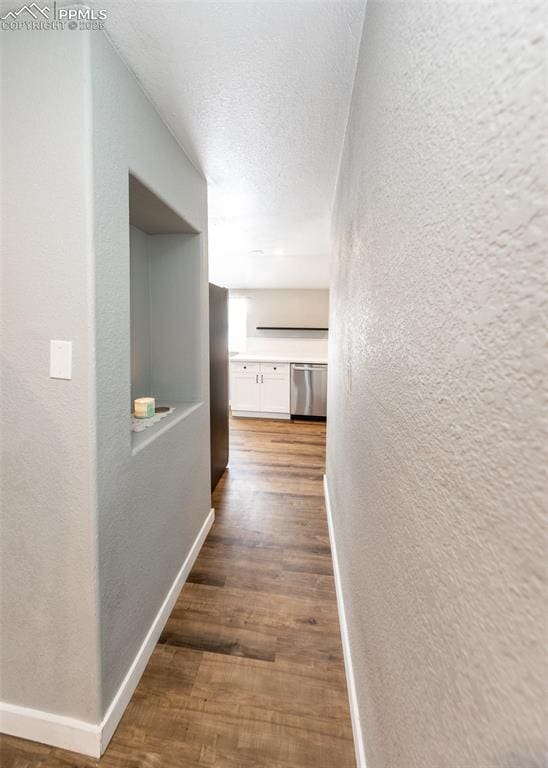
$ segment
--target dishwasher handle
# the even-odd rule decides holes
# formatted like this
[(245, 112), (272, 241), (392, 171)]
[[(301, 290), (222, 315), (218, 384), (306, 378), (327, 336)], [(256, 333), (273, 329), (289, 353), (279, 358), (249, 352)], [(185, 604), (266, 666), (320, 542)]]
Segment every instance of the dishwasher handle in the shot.
[(294, 364), (292, 366), (293, 370), (300, 371), (322, 371), (322, 369), (326, 369), (327, 366), (323, 364), (313, 364), (306, 366), (299, 366)]

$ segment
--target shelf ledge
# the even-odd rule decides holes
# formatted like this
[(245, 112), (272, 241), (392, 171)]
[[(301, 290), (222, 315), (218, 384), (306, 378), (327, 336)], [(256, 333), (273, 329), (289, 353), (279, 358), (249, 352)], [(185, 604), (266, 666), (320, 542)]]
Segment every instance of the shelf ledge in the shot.
[(131, 431), (131, 444), (132, 448), (131, 453), (135, 455), (147, 446), (203, 405), (203, 401), (189, 403), (180, 403), (176, 402), (171, 404), (174, 409), (172, 413), (143, 431), (137, 432)]

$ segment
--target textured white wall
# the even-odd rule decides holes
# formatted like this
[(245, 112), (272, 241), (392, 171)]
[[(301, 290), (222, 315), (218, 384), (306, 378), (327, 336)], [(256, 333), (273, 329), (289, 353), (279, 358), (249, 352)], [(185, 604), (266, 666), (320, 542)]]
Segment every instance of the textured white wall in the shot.
[(523, 768), (544, 765), (546, 718), (543, 678), (547, 665), (544, 651), (546, 550), (543, 516), (547, 501), (548, 428), (540, 413), (548, 367), (546, 355), (546, 133), (544, 3), (369, 2), (339, 181), (335, 225), (336, 258), (332, 286), (328, 440), (328, 477), (369, 768)]

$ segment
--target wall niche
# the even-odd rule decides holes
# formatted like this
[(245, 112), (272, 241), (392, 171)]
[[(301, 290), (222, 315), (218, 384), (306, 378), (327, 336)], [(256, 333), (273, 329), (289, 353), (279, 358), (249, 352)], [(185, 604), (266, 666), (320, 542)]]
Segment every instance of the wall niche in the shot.
[(177, 420), (203, 399), (200, 377), (200, 360), (201, 340), (200, 309), (201, 246), (200, 235), (196, 230), (136, 177), (129, 174), (130, 303), (131, 406), (136, 397), (153, 396), (157, 404), (175, 407), (174, 415), (143, 433), (132, 433), (133, 448), (147, 442), (173, 419)]

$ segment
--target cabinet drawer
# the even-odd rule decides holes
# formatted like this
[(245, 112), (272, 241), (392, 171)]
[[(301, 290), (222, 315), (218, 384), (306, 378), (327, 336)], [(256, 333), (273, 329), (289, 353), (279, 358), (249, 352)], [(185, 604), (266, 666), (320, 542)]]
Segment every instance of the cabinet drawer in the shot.
[(288, 363), (261, 363), (261, 373), (289, 373), (289, 369), (290, 367)]
[(251, 372), (255, 373), (259, 372), (260, 368), (260, 364), (252, 362), (242, 362), (231, 362), (231, 370), (234, 372)]

